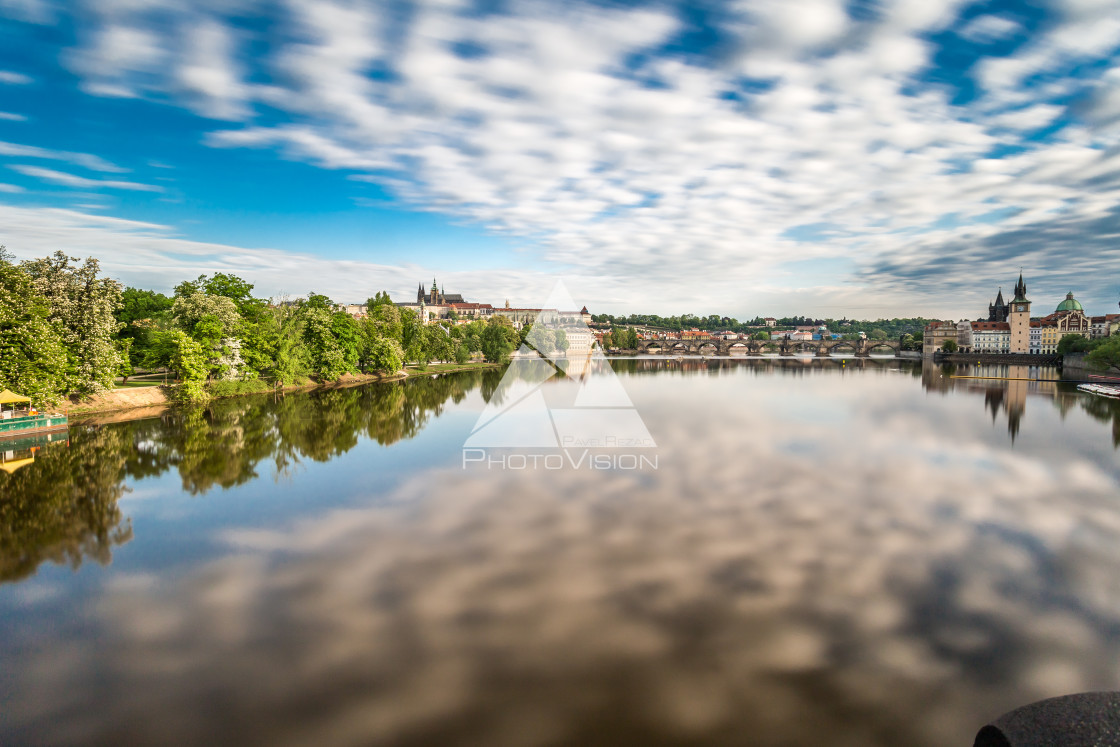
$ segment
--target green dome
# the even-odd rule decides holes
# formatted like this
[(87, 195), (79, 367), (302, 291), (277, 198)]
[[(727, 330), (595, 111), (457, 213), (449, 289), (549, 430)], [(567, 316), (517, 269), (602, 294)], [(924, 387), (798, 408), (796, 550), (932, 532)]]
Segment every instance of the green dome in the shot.
[(1081, 303), (1074, 299), (1073, 292), (1068, 292), (1066, 298), (1066, 299), (1059, 304), (1056, 310), (1057, 312), (1068, 311), (1084, 311)]

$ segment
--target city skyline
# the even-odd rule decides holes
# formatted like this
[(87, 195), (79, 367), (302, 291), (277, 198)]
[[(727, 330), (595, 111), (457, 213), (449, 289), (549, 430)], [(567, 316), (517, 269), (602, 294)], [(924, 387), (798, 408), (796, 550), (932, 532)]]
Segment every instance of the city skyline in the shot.
[(360, 302), (380, 289), (403, 301), (432, 274), (468, 299), (521, 304), (545, 295), (557, 276), (596, 313), (718, 314), (731, 317), (809, 315), (819, 318), (974, 318), (1024, 268), (1037, 309), (1053, 307), (1071, 290), (1091, 313), (1112, 313), (1120, 296), (1116, 280), (1120, 157), (1114, 149), (1120, 129), (1120, 4), (1114, 2), (849, 4), (820, 0), (703, 5), (663, 2), (637, 7), (531, 3), (481, 9), (465, 3), (231, 5), (151, 3), (60, 3), (26, 0), (0, 3), (0, 241), (20, 260), (62, 251), (101, 259), (105, 272), (131, 285), (163, 290), (205, 271), (244, 276), (265, 296), (325, 293), (340, 302)]

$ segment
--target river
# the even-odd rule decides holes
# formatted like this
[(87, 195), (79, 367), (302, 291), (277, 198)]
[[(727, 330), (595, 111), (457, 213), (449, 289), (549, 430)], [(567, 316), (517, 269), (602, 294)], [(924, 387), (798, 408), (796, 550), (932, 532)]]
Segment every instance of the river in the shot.
[[(640, 360), (580, 373), (587, 380), (616, 382), (650, 438), (633, 460), (545, 466), (463, 456), (481, 415), (509, 389), (497, 370), (271, 397), (244, 397), (130, 422), (73, 425), (68, 442), (43, 445), (32, 463), (0, 477), (0, 744), (547, 744), (970, 745), (978, 727), (1007, 710), (1041, 698), (1120, 685), (1120, 404), (1080, 393), (1050, 368), (946, 366), (892, 360)], [(557, 377), (539, 385), (549, 403), (582, 385)], [(620, 450), (577, 447), (568, 453), (614, 454)]]

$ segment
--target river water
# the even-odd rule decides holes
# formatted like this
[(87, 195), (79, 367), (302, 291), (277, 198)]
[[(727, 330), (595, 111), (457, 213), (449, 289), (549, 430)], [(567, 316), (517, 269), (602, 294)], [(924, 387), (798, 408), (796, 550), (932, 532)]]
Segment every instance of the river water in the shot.
[[(502, 396), (501, 371), (479, 372), (285, 396), (232, 399), (128, 422), (74, 425), (67, 443), (43, 445), (32, 463), (0, 478), (0, 744), (173, 744), (180, 743), (528, 745), (572, 744), (970, 745), (978, 727), (1007, 710), (1041, 698), (1120, 685), (1120, 406), (1061, 383), (959, 377), (1058, 378), (1054, 370), (1003, 366), (946, 368), (891, 360), (723, 360), (613, 360), (613, 371), (656, 446), (641, 449), (642, 461), (517, 469), (515, 461), (464, 462), (464, 447), (488, 401)], [(570, 379), (540, 385), (550, 397), (579, 385)]]

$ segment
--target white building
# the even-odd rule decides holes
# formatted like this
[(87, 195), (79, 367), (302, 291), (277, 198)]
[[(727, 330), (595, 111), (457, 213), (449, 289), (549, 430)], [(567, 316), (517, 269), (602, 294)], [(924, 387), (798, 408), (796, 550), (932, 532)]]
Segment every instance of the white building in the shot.
[(1011, 342), (1011, 325), (1006, 322), (971, 322), (971, 333), (972, 339), (971, 352), (978, 353), (1005, 354), (1010, 352)]
[(957, 331), (957, 340), (958, 348), (963, 352), (970, 352), (973, 346), (972, 327), (972, 322), (965, 320), (957, 323), (956, 327)]

